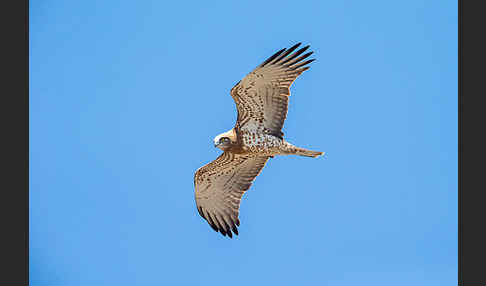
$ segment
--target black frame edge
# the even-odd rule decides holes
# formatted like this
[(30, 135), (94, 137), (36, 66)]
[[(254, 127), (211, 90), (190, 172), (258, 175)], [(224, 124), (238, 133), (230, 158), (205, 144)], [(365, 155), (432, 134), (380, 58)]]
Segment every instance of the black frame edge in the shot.
[(3, 1), (0, 9), (2, 25), (2, 42), (1, 49), (3, 53), (1, 69), (3, 73), (0, 120), (2, 127), (2, 161), (3, 165), (0, 216), (2, 224), (2, 233), (1, 237), (3, 245), (0, 285), (29, 285), (29, 134), (29, 15), (29, 0)]

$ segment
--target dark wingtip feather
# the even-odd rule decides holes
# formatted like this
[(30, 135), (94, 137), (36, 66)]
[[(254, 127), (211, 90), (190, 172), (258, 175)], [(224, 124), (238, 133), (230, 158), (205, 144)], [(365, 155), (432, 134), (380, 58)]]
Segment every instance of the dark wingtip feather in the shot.
[(297, 64), (298, 65), (293, 65), (290, 70), (295, 70), (314, 61), (315, 61), (315, 59), (311, 59), (309, 60), (308, 60), (304, 62)]
[(277, 64), (283, 65), (292, 61), (294, 61), (290, 64), (288, 64), (284, 67), (289, 67), (298, 63), (313, 53), (313, 52), (308, 53), (298, 59), (297, 57), (301, 54), (308, 49), (311, 45), (307, 45), (298, 50), (299, 51), (293, 52), (303, 43), (299, 42), (288, 49), (285, 48), (280, 50), (274, 54), (262, 63), (259, 67), (263, 67), (268, 64)]
[(263, 67), (264, 66), (273, 60), (277, 57), (283, 52), (287, 49), (284, 49), (286, 48), (282, 49), (277, 52), (266, 60), (259, 66)]
[(222, 229), (219, 229), (220, 233), (224, 236), (226, 236), (226, 232)]
[(308, 57), (313, 54), (313, 52), (309, 52), (305, 54), (289, 62), (286, 62), (284, 65), (282, 62), (282, 65), (286, 68), (292, 67), (293, 66), (301, 62)]
[(209, 224), (214, 231), (217, 232), (218, 232), (218, 228), (214, 225), (213, 224)]
[(198, 210), (199, 215), (203, 218), (205, 219), (205, 218), (202, 207), (199, 207)]
[(206, 219), (209, 224), (214, 231), (218, 232), (218, 229), (212, 219), (210, 214), (208, 213), (207, 217)]
[(298, 70), (299, 72), (299, 74), (311, 68), (309, 67), (306, 67), (302, 68)]
[(302, 44), (303, 43), (299, 42), (298, 43), (292, 46), (289, 50), (294, 50)]
[(274, 64), (278, 63), (278, 62), (286, 57), (291, 53), (299, 46), (302, 44), (300, 43), (298, 43), (291, 47), (283, 53), (277, 58), (273, 61), (272, 60), (272, 64)]
[(236, 219), (236, 225), (239, 226), (240, 226), (240, 222), (239, 219)]
[(310, 46), (311, 45), (308, 45), (300, 49), (289, 57), (284, 61), (281, 63), (282, 65), (294, 59), (301, 54), (307, 50)]
[(235, 221), (231, 221), (231, 227), (232, 231), (236, 234), (234, 235), (238, 235), (238, 231), (236, 226), (234, 222)]

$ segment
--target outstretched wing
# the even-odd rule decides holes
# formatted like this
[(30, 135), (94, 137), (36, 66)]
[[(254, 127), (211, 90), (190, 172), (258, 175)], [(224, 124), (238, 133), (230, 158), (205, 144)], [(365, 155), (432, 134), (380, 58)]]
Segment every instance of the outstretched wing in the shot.
[(237, 226), (239, 226), (239, 207), (241, 199), (244, 193), (251, 185), (253, 180), (261, 171), (269, 157), (264, 156), (246, 155), (241, 155), (225, 152), (215, 160), (197, 170), (194, 177), (196, 205), (199, 213), (209, 224), (213, 229), (231, 237), (233, 232), (238, 235)]
[(298, 43), (287, 50), (282, 49), (266, 60), (246, 76), (232, 88), (230, 93), (236, 103), (238, 114), (236, 128), (242, 130), (263, 132), (269, 134), (282, 138), (283, 134), (281, 130), (287, 115), (288, 105), (289, 89), (294, 80), (303, 72), (310, 68), (306, 65), (315, 60), (313, 59), (303, 61), (314, 52), (310, 52), (300, 55), (310, 47), (308, 45), (295, 52), (294, 51), (302, 43)]

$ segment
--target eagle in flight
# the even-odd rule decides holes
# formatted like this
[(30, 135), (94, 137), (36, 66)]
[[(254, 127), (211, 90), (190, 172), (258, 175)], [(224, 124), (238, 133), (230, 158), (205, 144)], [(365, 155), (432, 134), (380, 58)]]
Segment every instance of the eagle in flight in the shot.
[(197, 170), (194, 177), (195, 197), (198, 212), (215, 231), (232, 238), (232, 233), (238, 235), (239, 217), (239, 207), (242, 196), (249, 188), (268, 160), (276, 155), (297, 155), (316, 158), (324, 153), (293, 146), (283, 138), (282, 128), (286, 118), (290, 93), (289, 89), (294, 80), (305, 71), (314, 59), (306, 60), (313, 52), (304, 53), (310, 46), (306, 46), (294, 52), (299, 47), (301, 42), (287, 49), (281, 49), (258, 66), (231, 89), (230, 93), (236, 104), (237, 110), (237, 120), (233, 129), (214, 137), (214, 146), (224, 151), (218, 158)]

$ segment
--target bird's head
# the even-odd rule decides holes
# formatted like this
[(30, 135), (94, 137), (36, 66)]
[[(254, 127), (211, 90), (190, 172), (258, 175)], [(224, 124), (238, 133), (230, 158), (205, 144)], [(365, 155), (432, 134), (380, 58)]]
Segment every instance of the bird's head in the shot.
[(221, 134), (217, 135), (214, 139), (214, 146), (224, 151), (225, 151), (231, 147), (235, 142), (236, 144), (236, 133), (233, 128), (231, 130)]

